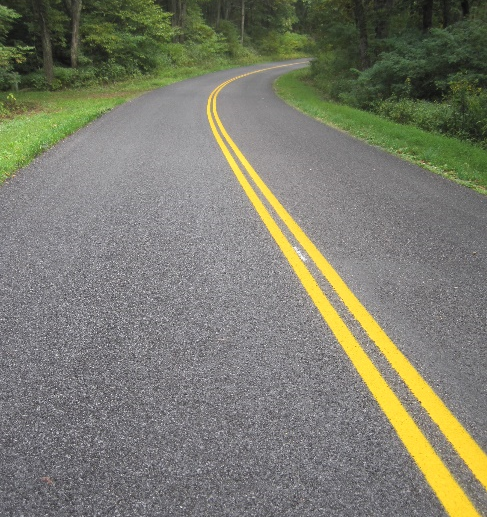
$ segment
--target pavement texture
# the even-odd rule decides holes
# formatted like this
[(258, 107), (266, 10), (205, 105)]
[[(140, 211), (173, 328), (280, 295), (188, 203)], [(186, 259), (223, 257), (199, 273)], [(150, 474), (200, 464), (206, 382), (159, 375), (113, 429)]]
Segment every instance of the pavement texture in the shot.
[[(250, 67), (188, 80), (147, 94), (110, 112), (41, 156), (0, 188), (0, 516), (71, 516), (444, 516), (444, 510), (293, 273), (235, 179), (210, 130), (205, 113), (210, 92), (226, 79), (260, 67)], [(482, 447), (487, 448), (486, 345), (487, 199), (361, 143), (299, 114), (274, 96), (272, 82), (285, 68), (246, 77), (224, 88), (217, 101), (221, 120), (249, 161), (366, 306)], [(487, 509), (481, 494), (472, 494), (477, 507)]]

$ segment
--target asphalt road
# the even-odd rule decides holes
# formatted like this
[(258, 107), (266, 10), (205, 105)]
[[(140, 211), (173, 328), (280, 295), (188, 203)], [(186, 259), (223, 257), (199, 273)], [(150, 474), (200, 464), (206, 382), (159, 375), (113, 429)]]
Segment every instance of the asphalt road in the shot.
[[(323, 318), (242, 189), (218, 144), (207, 119), (207, 101), (214, 88), (229, 79), (264, 65), (192, 79), (152, 92), (112, 111), (41, 156), (0, 188), (0, 515), (16, 517), (65, 516), (447, 516), (445, 508)], [(379, 151), (294, 111), (274, 95), (271, 82), (289, 68), (276, 68), (229, 83), (217, 96), (220, 121), (255, 170), (383, 329), (482, 449), (487, 450), (487, 198)], [(480, 514), (487, 513), (487, 495), (473, 475), (358, 326), (343, 307), (339, 311)], [(341, 304), (333, 290), (317, 281), (333, 303)], [(314, 275), (318, 275), (303, 251), (299, 252)]]

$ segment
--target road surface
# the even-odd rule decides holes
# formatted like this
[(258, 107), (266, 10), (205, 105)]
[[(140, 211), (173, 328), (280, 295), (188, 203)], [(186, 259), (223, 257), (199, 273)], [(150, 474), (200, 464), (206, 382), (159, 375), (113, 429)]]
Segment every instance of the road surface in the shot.
[(115, 109), (44, 154), (0, 188), (0, 441), (0, 514), (7, 516), (402, 516), (485, 515), (487, 511), (485, 451), (487, 447), (487, 198), (386, 154), (296, 112), (276, 97), (271, 86), (276, 77), (305, 63), (282, 67), (277, 63), (215, 73), (157, 90)]

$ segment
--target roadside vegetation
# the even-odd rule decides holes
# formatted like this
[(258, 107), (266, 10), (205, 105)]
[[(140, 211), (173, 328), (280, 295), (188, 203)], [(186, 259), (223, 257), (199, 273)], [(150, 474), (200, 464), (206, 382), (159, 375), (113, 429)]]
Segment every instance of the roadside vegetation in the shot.
[(312, 83), (309, 70), (302, 70), (281, 76), (276, 83), (277, 93), (287, 102), (301, 111), (319, 120), (400, 157), (487, 195), (487, 150), (468, 142), (436, 133), (426, 131), (410, 125), (402, 125), (372, 113), (324, 99), (322, 92)]
[(483, 192), (486, 188), (487, 116), (487, 0), (314, 0), (0, 0), (0, 183), (42, 151), (106, 111), (146, 91), (208, 71), (274, 59), (314, 56), (309, 72), (280, 79), (281, 94), (304, 111), (382, 147)]
[[(52, 91), (21, 91), (0, 94), (4, 106), (9, 105), (5, 113), (0, 115), (0, 185), (18, 169), (28, 164), (36, 157), (61, 140), (113, 108), (142, 94), (178, 81), (220, 69), (233, 67), (239, 64), (235, 59), (225, 64), (221, 62), (213, 67), (190, 67), (169, 69), (152, 76), (146, 76), (103, 84)], [(248, 59), (240, 64), (251, 64)], [(259, 60), (256, 56), (252, 62)]]
[[(290, 102), (299, 104), (300, 109), (399, 155), (485, 193), (487, 186), (487, 0), (451, 0), (414, 2), (397, 0), (311, 0), (307, 5), (307, 31), (315, 41), (314, 57), (309, 74), (282, 79), (280, 87)], [(299, 76), (303, 82), (300, 86), (295, 82)]]
[(291, 30), (297, 19), (293, 0), (245, 0), (93, 0), (0, 0), (0, 183), (58, 141), (117, 105), (145, 92), (183, 79), (212, 71), (274, 59), (302, 56), (309, 51), (310, 38)]

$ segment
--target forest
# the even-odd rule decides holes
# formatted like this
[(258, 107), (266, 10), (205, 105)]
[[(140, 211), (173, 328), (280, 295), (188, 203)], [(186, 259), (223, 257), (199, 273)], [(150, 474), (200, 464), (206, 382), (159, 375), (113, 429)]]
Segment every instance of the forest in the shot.
[(19, 85), (55, 88), (82, 84), (97, 79), (114, 80), (128, 76), (151, 73), (169, 66), (189, 66), (213, 61), (219, 58), (240, 58), (259, 52), (266, 54), (289, 54), (304, 49), (309, 39), (293, 30), (297, 20), (295, 0), (64, 0), (4, 0), (0, 6), (0, 85), (3, 89)]
[(307, 56), (313, 57), (308, 79), (329, 99), (373, 112), (401, 123), (413, 124), (430, 131), (448, 134), (485, 146), (487, 139), (487, 0), (0, 0), (0, 89), (5, 91), (29, 88), (54, 90), (159, 73), (165, 69), (227, 62), (246, 63), (261, 55), (276, 58)]

